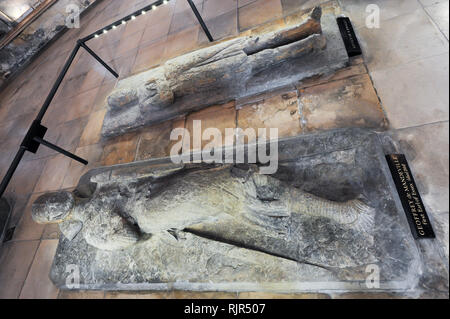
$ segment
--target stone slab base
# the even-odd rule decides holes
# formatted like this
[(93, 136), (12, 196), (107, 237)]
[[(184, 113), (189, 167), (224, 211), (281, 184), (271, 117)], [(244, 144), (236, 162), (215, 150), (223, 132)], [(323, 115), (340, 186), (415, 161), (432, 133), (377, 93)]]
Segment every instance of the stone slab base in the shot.
[[(169, 290), (237, 292), (256, 291), (287, 293), (303, 293), (386, 292), (419, 297), (425, 290), (429, 294), (448, 294), (448, 271), (437, 249), (437, 241), (431, 240), (418, 242), (413, 239), (385, 160), (379, 134), (361, 129), (343, 129), (279, 140), (279, 170), (272, 177), (295, 194), (310, 194), (324, 200), (343, 203), (359, 198), (371, 208), (366, 210), (368, 219), (358, 217), (351, 224), (335, 216), (301, 215), (291, 226), (289, 234), (275, 239), (285, 238), (289, 243), (285, 254), (282, 244), (278, 254), (273, 252), (270, 241), (265, 242), (261, 239), (272, 231), (255, 232), (254, 244), (249, 240), (239, 241), (252, 233), (253, 226), (234, 234), (235, 240), (223, 240), (206, 235), (202, 227), (168, 233), (153, 234), (126, 248), (112, 251), (94, 248), (91, 237), (82, 231), (71, 240), (62, 235), (51, 271), (50, 277), (57, 287), (64, 289), (73, 288), (91, 290)], [(85, 208), (99, 200), (107, 202), (110, 197), (120, 201), (126, 192), (115, 198), (114, 184), (122, 190), (166, 165), (173, 165), (168, 158), (95, 169), (84, 175), (74, 194), (83, 198)], [(240, 225), (232, 223), (214, 230), (219, 233)], [(95, 217), (104, 208), (90, 212)], [(375, 286), (369, 284), (372, 278), (376, 281)], [(205, 183), (205, 191), (213, 187)], [(154, 222), (166, 221), (164, 217)], [(200, 210), (203, 204), (197, 203)]]

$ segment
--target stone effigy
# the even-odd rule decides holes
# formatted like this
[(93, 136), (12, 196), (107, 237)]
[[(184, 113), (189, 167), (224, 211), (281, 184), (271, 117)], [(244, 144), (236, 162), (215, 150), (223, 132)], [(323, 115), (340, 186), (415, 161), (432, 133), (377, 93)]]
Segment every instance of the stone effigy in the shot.
[(236, 38), (171, 59), (161, 66), (120, 81), (115, 90), (108, 98), (108, 112), (105, 118), (102, 133), (105, 136), (119, 135), (146, 125), (162, 122), (211, 105), (228, 102), (235, 99), (253, 95), (295, 83), (301, 80), (315, 75), (333, 72), (337, 69), (347, 65), (348, 57), (342, 41), (336, 21), (336, 17), (332, 14), (322, 15), (321, 7), (315, 7), (305, 21), (297, 26), (259, 36), (249, 36)]
[(257, 169), (251, 166), (222, 165), (218, 166), (196, 165), (192, 167), (168, 165), (155, 169), (154, 173), (140, 177), (123, 185), (123, 189), (112, 191), (111, 186), (116, 187), (116, 182), (99, 183), (100, 188), (88, 202), (75, 205), (73, 195), (67, 192), (50, 194), (41, 197), (33, 204), (33, 216), (35, 221), (42, 223), (61, 223), (61, 231), (67, 239), (72, 239), (80, 232), (86, 242), (95, 248), (108, 251), (125, 249), (147, 238), (147, 235), (181, 237), (180, 232), (192, 233), (203, 238), (210, 238), (222, 242), (232, 242), (239, 247), (245, 247), (295, 261), (321, 265), (327, 267), (338, 266), (341, 261), (331, 258), (324, 261), (323, 256), (309, 256), (309, 252), (301, 250), (303, 238), (294, 230), (310, 220), (328, 219), (335, 227), (352, 230), (353, 239), (349, 235), (347, 244), (337, 255), (347, 255), (347, 265), (357, 265), (367, 263), (367, 253), (351, 243), (356, 239), (363, 241), (374, 241), (368, 231), (373, 229), (374, 209), (357, 199), (340, 203), (331, 201), (306, 193), (279, 179), (257, 173)]
[[(70, 288), (68, 265), (79, 272), (79, 289), (172, 289), (237, 291), (262, 290), (290, 292), (309, 291), (365, 291), (373, 288), (366, 285), (367, 269), (379, 269), (380, 282), (379, 289), (400, 292), (414, 291), (424, 288), (444, 292), (448, 275), (444, 264), (434, 255), (432, 242), (425, 243), (426, 248), (414, 242), (391, 180), (378, 134), (356, 129), (346, 129), (279, 140), (279, 169), (274, 175), (261, 175), (258, 170), (259, 163), (210, 164), (200, 163), (173, 164), (170, 159), (160, 159), (96, 169), (83, 176), (76, 190), (43, 195), (33, 204), (32, 217), (38, 223), (59, 223), (62, 234), (50, 276), (59, 288)], [(429, 255), (433, 260), (424, 260), (424, 250)]]

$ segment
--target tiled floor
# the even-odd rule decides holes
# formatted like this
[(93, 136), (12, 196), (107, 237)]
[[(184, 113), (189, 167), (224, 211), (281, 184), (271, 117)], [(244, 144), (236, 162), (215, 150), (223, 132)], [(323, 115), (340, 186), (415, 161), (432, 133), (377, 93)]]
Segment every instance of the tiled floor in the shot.
[[(319, 121), (338, 111), (348, 120), (343, 125), (358, 125), (362, 119), (373, 123), (373, 127), (382, 128), (389, 123), (393, 133), (405, 140), (405, 150), (423, 150), (420, 154), (408, 154), (426, 204), (447, 237), (442, 242), (448, 256), (448, 179), (449, 175), (448, 154), (449, 85), (448, 0), (338, 0), (341, 6), (354, 22), (364, 50), (364, 64), (358, 64), (325, 81), (320, 79), (311, 84), (306, 83), (274, 96), (265, 96), (256, 101), (241, 101), (236, 103), (237, 111), (227, 106), (218, 106), (221, 116), (209, 124), (221, 122), (243, 128), (263, 125), (274, 126), (289, 123), (286, 135), (314, 130), (325, 125)], [(73, 189), (82, 174), (92, 167), (128, 162), (167, 154), (170, 145), (164, 136), (174, 127), (190, 127), (192, 119), (205, 118), (206, 110), (155, 128), (109, 140), (101, 139), (100, 134), (107, 96), (117, 81), (89, 55), (81, 50), (43, 121), (50, 131), (45, 138), (91, 161), (87, 168), (42, 147), (36, 155), (27, 154), (7, 191), (16, 198), (11, 226), (17, 226), (13, 239), (3, 245), (0, 255), (0, 298), (143, 298), (274, 297), (319, 298), (328, 296), (319, 295), (203, 294), (193, 294), (177, 292), (153, 294), (86, 292), (59, 292), (50, 283), (47, 275), (56, 249), (58, 232), (56, 227), (36, 225), (30, 218), (30, 204), (44, 192), (60, 189)], [(152, 2), (137, 0), (103, 0), (82, 17), (80, 29), (69, 30), (51, 45), (0, 93), (0, 176), (4, 175), (27, 129), (45, 98), (77, 39)], [(97, 39), (88, 44), (123, 77), (162, 63), (170, 57), (207, 45), (207, 40), (185, 0), (172, 0), (165, 6)], [(282, 17), (327, 1), (313, 0), (195, 0), (215, 39), (222, 39), (261, 25), (260, 30), (283, 26), (290, 21)], [(362, 87), (360, 94), (365, 102), (356, 116), (352, 110), (352, 100), (335, 102), (330, 96), (333, 89), (356, 86)], [(376, 4), (381, 8), (380, 29), (370, 29), (365, 26), (367, 4)], [(310, 95), (319, 96), (319, 111), (314, 103), (308, 103)], [(299, 100), (303, 106), (302, 114), (297, 113)], [(308, 125), (302, 125), (301, 117), (308, 117)], [(271, 116), (274, 112), (283, 115), (276, 119)]]

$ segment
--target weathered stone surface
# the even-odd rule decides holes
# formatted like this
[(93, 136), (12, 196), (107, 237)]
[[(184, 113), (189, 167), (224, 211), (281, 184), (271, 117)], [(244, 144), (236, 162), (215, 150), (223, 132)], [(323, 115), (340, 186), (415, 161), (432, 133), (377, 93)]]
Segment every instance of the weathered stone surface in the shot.
[(305, 88), (299, 90), (302, 113), (302, 118), (304, 125), (306, 131), (324, 130), (337, 128), (350, 127), (360, 127), (376, 129), (385, 129), (388, 125), (379, 101), (368, 74), (362, 74), (340, 80)]
[[(234, 144), (234, 135), (232, 135), (227, 137), (227, 129), (234, 129), (236, 126), (236, 111), (234, 101), (223, 105), (215, 105), (193, 113), (187, 117), (186, 124), (186, 128), (189, 135), (183, 137), (183, 152), (188, 152), (191, 150), (205, 150), (220, 147), (227, 144), (229, 146)], [(221, 134), (220, 138), (207, 133), (211, 128), (219, 130)], [(202, 136), (203, 137), (202, 141), (195, 141), (194, 137)], [(202, 121), (195, 124), (194, 126), (195, 121)]]
[(101, 162), (104, 165), (111, 165), (124, 163), (128, 163), (134, 161), (136, 156), (136, 149), (138, 141), (138, 135), (133, 133), (134, 134), (127, 134), (114, 139), (108, 141), (104, 147)]
[(345, 68), (339, 70), (334, 73), (330, 74), (321, 75), (306, 79), (302, 81), (297, 85), (298, 89), (302, 89), (313, 86), (330, 82), (344, 79), (353, 76), (365, 74), (368, 74), (366, 67), (363, 63), (362, 57), (359, 57), (351, 62), (355, 64)]
[(67, 220), (67, 221), (62, 222), (59, 226), (61, 233), (69, 240), (73, 240), (75, 237), (81, 230), (84, 224), (80, 221)]
[(148, 128), (141, 134), (137, 150), (136, 160), (144, 160), (152, 158), (159, 158), (166, 157), (170, 156), (170, 154), (172, 147), (175, 143), (181, 142), (184, 136), (180, 136), (177, 140), (170, 140), (172, 130), (178, 128), (184, 128), (185, 122), (185, 118), (176, 120), (164, 122), (158, 125), (152, 126)]
[(56, 193), (51, 193), (40, 196), (32, 205), (32, 217), (35, 222), (43, 224), (48, 223), (57, 223), (62, 221), (67, 218), (71, 211), (75, 203), (72, 193), (68, 192), (58, 192)]
[(253, 95), (291, 84), (314, 75), (332, 72), (348, 64), (348, 58), (333, 14), (324, 15), (320, 22), (321, 8), (313, 9), (307, 19), (299, 25), (263, 35), (252, 35), (233, 39), (168, 60), (164, 65), (136, 75), (119, 82), (114, 93), (110, 96), (108, 112), (105, 118), (102, 132), (103, 136), (113, 136), (148, 125), (168, 120), (211, 105), (222, 104), (235, 99)]
[(345, 129), (279, 140), (279, 169), (274, 175), (261, 175), (257, 169), (260, 164), (172, 164), (169, 159), (158, 159), (114, 167), (99, 168), (88, 173), (82, 178), (75, 192), (79, 197), (68, 219), (83, 222), (82, 230), (72, 240), (61, 238), (50, 277), (58, 287), (65, 288), (67, 264), (77, 265), (80, 269), (81, 289), (118, 289), (255, 291), (294, 292), (371, 291), (366, 285), (367, 265), (377, 265), (380, 271), (380, 288), (376, 291), (406, 292), (435, 291), (448, 294), (448, 271), (437, 253), (435, 241), (417, 243), (413, 239), (384, 158), (378, 134), (356, 129)]
[(138, 102), (139, 99), (137, 91), (134, 89), (126, 89), (128, 90), (122, 89), (124, 90), (118, 90), (111, 94), (108, 98), (108, 103), (112, 111), (116, 111), (120, 112), (124, 108)]
[(238, 132), (238, 137), (241, 142), (253, 141), (255, 138), (241, 136), (241, 134), (251, 127), (257, 135), (259, 127), (268, 129), (273, 128), (278, 128), (278, 137), (287, 137), (302, 134), (302, 130), (299, 111), (297, 91), (288, 90), (290, 91), (279, 93), (266, 95), (261, 97), (261, 99), (255, 102), (247, 103), (238, 106), (238, 127), (243, 130)]

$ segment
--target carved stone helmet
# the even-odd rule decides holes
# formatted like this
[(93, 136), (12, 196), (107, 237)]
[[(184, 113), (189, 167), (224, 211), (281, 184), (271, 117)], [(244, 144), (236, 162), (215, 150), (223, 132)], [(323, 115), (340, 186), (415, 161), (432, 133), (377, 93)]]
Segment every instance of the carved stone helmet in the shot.
[(34, 221), (40, 224), (60, 223), (69, 217), (75, 204), (75, 200), (73, 194), (69, 192), (56, 192), (42, 195), (33, 203), (32, 208), (32, 217)]

